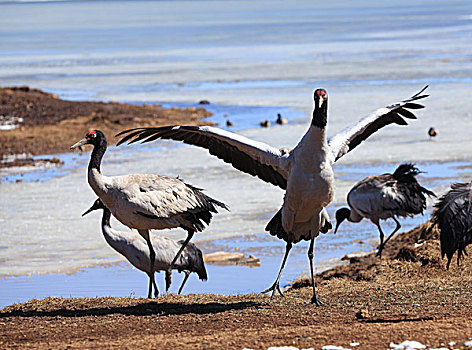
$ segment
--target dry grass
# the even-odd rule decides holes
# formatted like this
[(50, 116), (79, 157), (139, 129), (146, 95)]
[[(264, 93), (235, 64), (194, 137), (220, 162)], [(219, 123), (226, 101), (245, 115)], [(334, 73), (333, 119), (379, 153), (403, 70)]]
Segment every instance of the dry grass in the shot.
[[(433, 230), (425, 237), (424, 226), (398, 236), (388, 247), (382, 262), (371, 256), (353, 260), (350, 265), (335, 268), (320, 275), (317, 280), (320, 297), (326, 305), (320, 308), (310, 304), (311, 290), (303, 280), (286, 293), (286, 298), (277, 297), (271, 302), (267, 296), (259, 294), (227, 296), (209, 294), (184, 296), (168, 295), (155, 300), (127, 298), (70, 299), (50, 298), (10, 306), (0, 311), (0, 328), (2, 347), (82, 348), (127, 347), (170, 349), (174, 348), (237, 349), (248, 348), (265, 349), (271, 346), (291, 345), (301, 348), (318, 347), (329, 344), (348, 346), (351, 341), (362, 343), (358, 349), (388, 349), (391, 341), (398, 343), (408, 339), (439, 347), (452, 341), (458, 344), (453, 348), (463, 348), (462, 344), (472, 336), (471, 308), (472, 304), (472, 259), (465, 259), (460, 267), (452, 266), (450, 271), (445, 270), (445, 262), (439, 259), (439, 245)], [(414, 248), (414, 242), (428, 238), (421, 246)], [(398, 255), (403, 250), (410, 251), (405, 256)]]

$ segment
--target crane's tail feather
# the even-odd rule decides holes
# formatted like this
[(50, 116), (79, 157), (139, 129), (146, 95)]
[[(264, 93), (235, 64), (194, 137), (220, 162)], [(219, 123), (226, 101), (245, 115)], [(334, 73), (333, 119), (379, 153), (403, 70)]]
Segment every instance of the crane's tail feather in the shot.
[(218, 207), (229, 211), (228, 206), (224, 203), (210, 197), (204, 194), (201, 189), (187, 184), (186, 185), (191, 188), (198, 201), (198, 205), (193, 208), (188, 210), (185, 214), (186, 220), (190, 222), (196, 231), (204, 231), (205, 225), (209, 225), (213, 216), (212, 212), (213, 213), (218, 213)]
[(402, 163), (404, 164), (399, 165), (392, 175), (398, 181), (407, 183), (416, 182), (416, 176), (422, 172), (416, 167), (414, 163)]
[(280, 210), (274, 215), (266, 226), (264, 231), (268, 231), (271, 235), (278, 237), (280, 239), (287, 240), (287, 234), (282, 225), (282, 209), (278, 209)]

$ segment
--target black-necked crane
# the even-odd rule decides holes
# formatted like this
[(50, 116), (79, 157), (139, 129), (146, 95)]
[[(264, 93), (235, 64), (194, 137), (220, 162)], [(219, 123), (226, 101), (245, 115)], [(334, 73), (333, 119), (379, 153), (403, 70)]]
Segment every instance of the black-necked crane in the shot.
[[(406, 163), (400, 165), (392, 174), (388, 173), (380, 175), (373, 175), (365, 178), (354, 185), (347, 195), (347, 201), (349, 208), (345, 207), (336, 211), (336, 225), (335, 232), (337, 232), (340, 224), (346, 219), (351, 222), (359, 222), (364, 218), (370, 219), (378, 228), (380, 235), (380, 243), (377, 254), (380, 258), (385, 245), (389, 240), (401, 227), (397, 217), (412, 217), (418, 214), (422, 214), (426, 207), (426, 195), (435, 196), (433, 192), (421, 186), (417, 181), (416, 176), (421, 173), (414, 164)], [(380, 224), (380, 220), (386, 220), (391, 218), (396, 222), (396, 227), (384, 242), (383, 232)]]
[(116, 218), (123, 224), (138, 231), (141, 236), (146, 240), (150, 254), (150, 262), (149, 271), (151, 275), (149, 286), (148, 297), (152, 297), (152, 289), (154, 282), (154, 273), (155, 253), (148, 230), (155, 229), (159, 230), (179, 227), (187, 231), (187, 237), (172, 261), (172, 267), (195, 233), (203, 230), (210, 222), (212, 218), (212, 213), (217, 213), (217, 207), (228, 209), (226, 205), (204, 194), (202, 190), (187, 184), (178, 179), (160, 175), (150, 174), (137, 174), (109, 177), (102, 174), (100, 168), (102, 158), (107, 148), (107, 141), (105, 135), (99, 130), (94, 130), (87, 133), (85, 137), (70, 148), (72, 149), (87, 144), (91, 144), (93, 149), (88, 167), (88, 182), (95, 193)]
[(464, 254), (467, 255), (466, 246), (472, 243), (472, 182), (467, 183), (458, 183), (451, 185), (451, 189), (447, 193), (441, 197), (436, 205), (433, 214), (433, 221), (440, 232), (441, 252), (443, 258), (445, 254), (448, 260), (447, 267), (449, 269), (450, 263), (457, 250), (457, 264), (459, 265), (461, 259)]
[[(180, 294), (190, 274), (195, 271), (201, 280), (207, 280), (207, 275), (201, 250), (191, 242), (189, 242), (176, 261), (172, 266), (172, 261), (183, 244), (183, 240), (177, 241), (163, 236), (153, 235), (151, 237), (152, 245), (156, 253), (154, 267), (155, 272), (165, 271), (165, 276), (166, 286), (171, 284), (171, 275), (168, 269), (173, 269), (179, 272), (184, 272), (185, 276), (177, 293)], [(111, 211), (104, 205), (99, 197), (93, 204), (82, 216), (83, 216), (95, 210), (103, 210), (101, 225), (103, 235), (107, 243), (116, 251), (125, 257), (133, 266), (147, 274), (151, 280), (149, 272), (150, 260), (150, 253), (146, 241), (138, 234), (132, 231), (124, 232), (113, 229), (110, 224)], [(159, 292), (154, 279), (154, 296), (157, 297)]]
[(320, 232), (326, 232), (331, 227), (325, 207), (332, 201), (334, 193), (334, 178), (332, 168), (333, 163), (357, 146), (375, 132), (383, 127), (393, 123), (401, 125), (408, 125), (404, 118), (417, 119), (408, 109), (419, 109), (424, 107), (414, 102), (428, 96), (422, 94), (426, 87), (409, 99), (378, 109), (355, 124), (343, 130), (328, 140), (326, 135), (328, 95), (324, 89), (314, 90), (314, 107), (311, 124), (307, 132), (291, 152), (283, 154), (279, 149), (218, 128), (206, 126), (201, 127), (191, 126), (174, 126), (150, 128), (141, 128), (126, 130), (116, 136), (127, 134), (118, 143), (142, 141), (147, 142), (161, 138), (176, 140), (208, 149), (210, 153), (227, 162), (237, 169), (280, 187), (286, 190), (283, 205), (266, 226), (266, 230), (286, 242), (286, 250), (279, 273), (273, 285), (264, 292), (272, 291), (272, 299), (276, 290), (281, 294), (279, 280), (292, 244), (305, 240), (311, 240), (308, 252), (312, 280), (313, 294), (311, 302), (321, 305), (316, 293), (313, 270), (313, 259), (314, 239)]

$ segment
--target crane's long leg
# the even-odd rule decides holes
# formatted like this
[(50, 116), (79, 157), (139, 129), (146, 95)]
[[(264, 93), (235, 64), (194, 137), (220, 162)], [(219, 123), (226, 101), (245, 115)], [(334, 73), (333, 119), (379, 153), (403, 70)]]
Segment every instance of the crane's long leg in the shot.
[(379, 222), (374, 223), (377, 225), (380, 235), (380, 243), (377, 254), (375, 255), (378, 256), (381, 260), (382, 251), (384, 247), (384, 234), (382, 230)]
[(308, 256), (310, 264), (311, 276), (313, 292), (313, 295), (311, 301), (312, 305), (314, 302), (317, 306), (321, 306), (324, 305), (319, 299), (317, 295), (316, 290), (314, 275), (313, 261), (314, 255), (314, 242), (315, 238), (312, 238), (310, 244), (308, 251)]
[(379, 230), (380, 234), (380, 239), (381, 241), (378, 252), (376, 255), (377, 257), (378, 255), (380, 259), (381, 258), (383, 249), (384, 249), (385, 245), (390, 239), (401, 227), (401, 226), (398, 220), (394, 217), (393, 216), (393, 220), (394, 220), (396, 224), (396, 228), (394, 230), (388, 237), (384, 242), (384, 234), (380, 226), (380, 224), (378, 221), (376, 224)]
[(146, 240), (150, 253), (150, 268), (149, 273), (150, 279), (148, 293), (148, 298), (152, 298), (152, 289), (154, 284), (155, 286), (154, 274), (155, 254), (155, 252), (150, 239), (149, 231), (147, 230), (138, 230), (138, 231), (142, 237)]
[(292, 243), (287, 241), (285, 253), (280, 270), (279, 271), (276, 281), (274, 282), (272, 286), (262, 292), (262, 293), (266, 293), (270, 291), (272, 291), (271, 300), (272, 300), (275, 294), (276, 289), (282, 297), (283, 296), (284, 296), (279, 286), (279, 281), (289, 253), (292, 247)]
[(154, 297), (157, 298), (159, 294), (159, 291), (154, 277), (153, 281), (154, 291)]
[(184, 271), (185, 276), (181, 285), (178, 291), (178, 294), (181, 294), (181, 292), (190, 275), (190, 272), (188, 271)]
[(401, 227), (401, 226), (398, 220), (394, 217), (393, 218), (393, 219), (396, 223), (396, 228), (394, 230), (385, 241), (384, 243), (384, 247), (386, 244), (390, 239)]
[[(187, 245), (192, 238), (195, 232), (196, 231), (188, 230), (187, 229), (188, 234), (186, 239), (182, 245), (178, 252), (171, 263), (169, 268), (168, 269), (169, 273), (174, 267), (174, 265)], [(168, 286), (166, 282), (166, 292), (170, 286), (170, 283)]]

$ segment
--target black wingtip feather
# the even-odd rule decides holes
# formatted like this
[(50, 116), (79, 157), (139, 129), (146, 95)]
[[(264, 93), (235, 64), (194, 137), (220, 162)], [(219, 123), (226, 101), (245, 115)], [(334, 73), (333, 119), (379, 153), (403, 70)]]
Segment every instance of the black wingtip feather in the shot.
[(404, 117), (410, 119), (417, 119), (417, 117), (412, 113), (406, 109), (404, 108), (400, 108), (396, 111)]
[(416, 103), (411, 102), (407, 102), (407, 103), (403, 105), (403, 108), (412, 109), (421, 109), (425, 108), (424, 106)]

